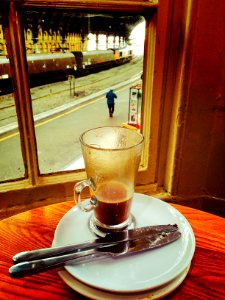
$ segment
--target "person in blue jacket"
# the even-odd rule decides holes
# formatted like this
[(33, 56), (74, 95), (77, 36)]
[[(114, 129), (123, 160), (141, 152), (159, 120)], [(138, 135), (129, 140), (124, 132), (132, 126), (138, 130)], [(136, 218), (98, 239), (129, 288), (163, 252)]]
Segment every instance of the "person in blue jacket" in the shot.
[(106, 94), (107, 103), (109, 111), (109, 116), (112, 117), (113, 117), (115, 102), (115, 98), (117, 98), (117, 96), (113, 91), (111, 88), (110, 91), (109, 90)]

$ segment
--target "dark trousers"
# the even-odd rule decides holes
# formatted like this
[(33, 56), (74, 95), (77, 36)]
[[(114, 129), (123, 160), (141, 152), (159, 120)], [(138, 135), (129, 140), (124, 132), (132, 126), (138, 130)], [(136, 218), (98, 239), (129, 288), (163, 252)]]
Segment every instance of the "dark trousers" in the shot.
[(114, 104), (108, 104), (109, 113), (111, 116), (114, 112)]

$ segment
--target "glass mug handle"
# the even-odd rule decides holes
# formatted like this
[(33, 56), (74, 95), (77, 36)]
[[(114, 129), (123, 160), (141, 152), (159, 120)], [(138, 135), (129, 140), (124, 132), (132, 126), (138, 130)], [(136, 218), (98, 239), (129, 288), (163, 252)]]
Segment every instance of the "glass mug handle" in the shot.
[(92, 196), (90, 200), (89, 204), (84, 204), (81, 200), (81, 196), (82, 190), (86, 187), (88, 187), (94, 191), (96, 190), (96, 188), (92, 178), (84, 180), (76, 183), (74, 187), (74, 200), (76, 204), (78, 204), (79, 207), (82, 211), (87, 212), (91, 211), (96, 205), (97, 204), (97, 200), (95, 196)]

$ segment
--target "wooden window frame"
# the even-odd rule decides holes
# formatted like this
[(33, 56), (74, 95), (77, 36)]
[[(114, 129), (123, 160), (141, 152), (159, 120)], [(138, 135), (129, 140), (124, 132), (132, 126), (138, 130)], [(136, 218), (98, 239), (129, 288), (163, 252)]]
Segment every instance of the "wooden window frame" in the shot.
[[(26, 179), (20, 179), (0, 184), (0, 216), (7, 216), (20, 211), (39, 206), (73, 199), (73, 187), (76, 182), (84, 178), (86, 174), (84, 170), (61, 172), (50, 174), (39, 174), (37, 152), (30, 92), (28, 82), (28, 73), (26, 67), (26, 56), (24, 39), (20, 21), (20, 10), (24, 8), (46, 7), (61, 8), (69, 8), (90, 10), (119, 11), (140, 13), (146, 16), (146, 30), (144, 60), (144, 71), (142, 117), (142, 130), (145, 140), (142, 162), (142, 167), (139, 171), (136, 188), (137, 192), (152, 194), (161, 191), (164, 185), (165, 169), (158, 167), (165, 164), (167, 153), (162, 151), (164, 145), (168, 145), (168, 137), (160, 139), (162, 135), (160, 123), (163, 117), (164, 112), (162, 108), (162, 104), (165, 98), (163, 94), (165, 87), (169, 62), (170, 38), (169, 32), (171, 29), (169, 25), (173, 2), (169, 0), (161, 1), (159, 5), (157, 0), (98, 0), (94, 1), (86, 0), (59, 0), (56, 5), (55, 0), (9, 0), (9, 28), (6, 28), (6, 34), (11, 63), (14, 67), (15, 99), (21, 142), (22, 151), (25, 167)], [(164, 136), (169, 133), (169, 129), (164, 129)]]

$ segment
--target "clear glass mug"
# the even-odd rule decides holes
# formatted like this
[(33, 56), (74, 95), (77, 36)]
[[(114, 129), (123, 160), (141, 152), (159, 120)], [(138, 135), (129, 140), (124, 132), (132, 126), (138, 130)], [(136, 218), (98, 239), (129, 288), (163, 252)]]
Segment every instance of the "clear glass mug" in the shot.
[[(78, 182), (74, 187), (74, 198), (80, 209), (86, 211), (94, 210), (90, 220), (90, 226), (92, 229), (97, 228), (104, 232), (109, 232), (122, 229), (128, 226), (131, 219), (130, 212), (133, 195), (134, 191), (135, 181), (141, 157), (142, 146), (144, 138), (138, 131), (116, 126), (114, 127), (101, 127), (88, 130), (81, 135), (80, 140), (86, 171), (88, 179)], [(89, 187), (91, 196), (89, 203), (81, 202), (81, 192), (87, 186)]]

